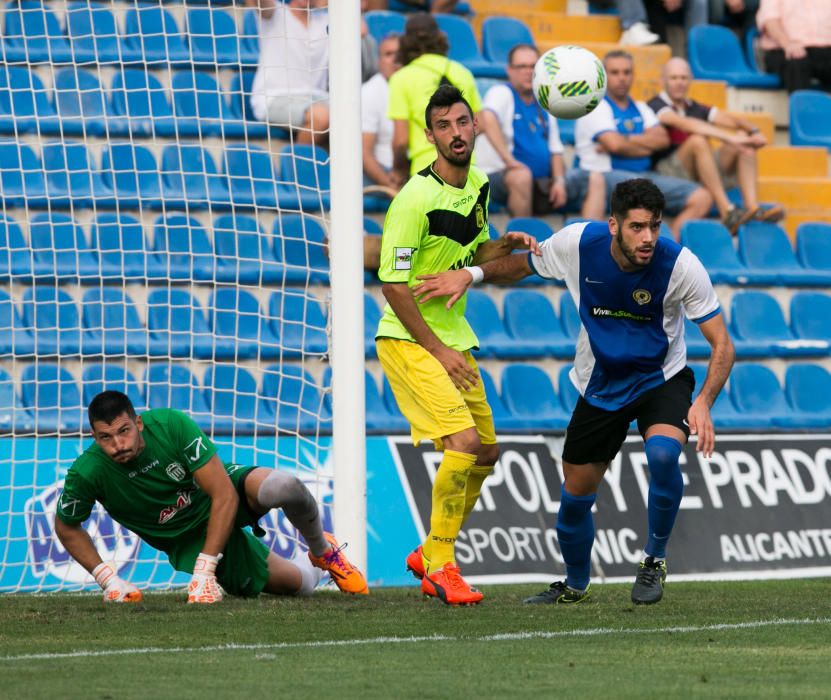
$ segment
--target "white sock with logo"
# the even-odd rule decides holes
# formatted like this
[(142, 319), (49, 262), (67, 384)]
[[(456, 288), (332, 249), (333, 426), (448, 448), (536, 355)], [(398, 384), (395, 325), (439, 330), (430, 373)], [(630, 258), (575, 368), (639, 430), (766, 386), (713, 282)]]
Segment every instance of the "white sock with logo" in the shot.
[(326, 574), (323, 570), (316, 567), (312, 564), (306, 551), (298, 549), (296, 555), (291, 561), (298, 569), (301, 575), (301, 583), (300, 587), (294, 594), (298, 596), (311, 596), (321, 579)]

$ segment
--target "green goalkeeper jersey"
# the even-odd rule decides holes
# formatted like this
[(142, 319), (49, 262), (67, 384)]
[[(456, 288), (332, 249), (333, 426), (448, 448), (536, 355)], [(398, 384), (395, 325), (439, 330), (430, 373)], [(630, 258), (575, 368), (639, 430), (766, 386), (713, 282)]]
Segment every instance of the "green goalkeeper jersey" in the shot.
[[(386, 217), (382, 236), (379, 277), (384, 283), (406, 283), (411, 287), (418, 283), (417, 275), (438, 273), (471, 265), (478, 246), (489, 240), (488, 208), (489, 186), (487, 175), (476, 167), (471, 167), (464, 187), (460, 189), (445, 182), (434, 172), (431, 166), (414, 175), (393, 200)], [(462, 351), (478, 346), (478, 339), (464, 316), (466, 301), (465, 295), (448, 310), (446, 297), (433, 298), (418, 307), (426, 324), (446, 346)], [(385, 337), (415, 341), (387, 303), (378, 327), (376, 338)]]
[(57, 515), (65, 524), (73, 525), (80, 524), (88, 518), (97, 500), (113, 519), (138, 535), (150, 545), (162, 551), (168, 551), (182, 535), (204, 528), (209, 516), (212, 499), (197, 486), (193, 474), (216, 454), (216, 447), (191, 418), (180, 411), (169, 409), (153, 409), (141, 414), (145, 447), (137, 458), (128, 463), (120, 464), (110, 459), (96, 443), (92, 445), (74, 461), (66, 476), (64, 488), (57, 505)]

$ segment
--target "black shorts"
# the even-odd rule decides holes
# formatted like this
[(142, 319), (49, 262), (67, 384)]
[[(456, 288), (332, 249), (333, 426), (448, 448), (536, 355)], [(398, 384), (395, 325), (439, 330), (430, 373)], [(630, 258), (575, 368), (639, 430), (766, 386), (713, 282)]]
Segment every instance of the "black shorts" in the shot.
[(688, 366), (664, 383), (648, 391), (631, 403), (616, 411), (606, 411), (593, 406), (580, 397), (567, 427), (563, 452), (563, 461), (576, 465), (609, 462), (615, 457), (625, 439), (632, 420), (637, 420), (638, 429), (643, 437), (650, 426), (657, 424), (667, 424), (678, 428), (689, 437), (687, 418), (695, 385), (694, 374)]

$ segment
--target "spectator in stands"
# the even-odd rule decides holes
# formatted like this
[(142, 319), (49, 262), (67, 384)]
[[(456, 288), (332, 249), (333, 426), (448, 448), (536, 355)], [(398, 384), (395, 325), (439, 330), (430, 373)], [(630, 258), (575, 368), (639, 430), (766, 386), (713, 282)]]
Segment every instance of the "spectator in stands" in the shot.
[(376, 40), (370, 32), (367, 24), (364, 15), (369, 9), (369, 4), (368, 0), (361, 0), (361, 67), (362, 83), (364, 83), (372, 77), (378, 72), (378, 46)]
[(525, 167), (510, 154), (494, 115), (483, 108), (474, 77), (463, 65), (447, 57), (449, 47), (446, 34), (440, 30), (433, 16), (427, 13), (414, 13), (407, 18), (404, 34), (400, 38), (399, 62), (404, 66), (389, 79), (388, 117), (394, 122), (393, 141), (394, 175), (401, 184), (410, 176), (429, 166), (436, 159), (436, 149), (425, 134), (426, 124), (425, 109), (430, 97), (439, 85), (450, 83), (460, 89), (474, 111), (480, 131), (486, 134), (490, 142), (509, 169)]
[(508, 82), (491, 87), (484, 97), (484, 107), (494, 113), (509, 149), (515, 158), (526, 167), (508, 169), (484, 136), (477, 141), (476, 153), (479, 167), (488, 174), (491, 186), (491, 199), (506, 204), (510, 214), (515, 217), (547, 214), (564, 206), (574, 209), (581, 208), (582, 217), (593, 219), (603, 218), (605, 210), (605, 183), (602, 173), (573, 169), (566, 173), (557, 120), (541, 108), (533, 93), (533, 71), (540, 52), (530, 44), (518, 44), (509, 51), (507, 66)]
[[(764, 134), (751, 122), (688, 98), (692, 77), (688, 62), (681, 58), (673, 58), (664, 66), (662, 76), (664, 91), (650, 100), (648, 104), (668, 131), (670, 138), (670, 147), (653, 154), (653, 165), (659, 173), (698, 181), (711, 193), (725, 225), (734, 235), (742, 224), (752, 219), (777, 222), (784, 216), (782, 206), (760, 207), (757, 196), (757, 150), (767, 144)], [(733, 187), (736, 180), (742, 194), (744, 207), (734, 206), (727, 197), (724, 186)], [(718, 139), (722, 144), (714, 155), (708, 138)]]
[[(433, 13), (452, 13), (459, 0), (399, 0), (403, 3), (411, 7), (415, 10), (425, 11), (429, 11)], [(387, 9), (388, 5), (388, 0), (371, 0), (373, 9)]]
[(696, 26), (708, 23), (709, 13), (709, 0), (644, 0), (644, 4), (649, 23), (650, 29), (660, 37), (661, 43), (667, 43), (667, 26), (670, 22), (672, 14), (678, 12), (683, 13), (683, 20), (685, 33)]
[(630, 54), (622, 50), (614, 50), (603, 57), (607, 76), (607, 94), (595, 110), (585, 117), (578, 119), (575, 126), (575, 147), (580, 167), (586, 170), (604, 172), (607, 190), (611, 191), (621, 181), (637, 177), (645, 177), (654, 181), (666, 196), (666, 212), (676, 216), (672, 228), (677, 239), (684, 220), (706, 217), (714, 201), (708, 191), (687, 180), (662, 175), (652, 170), (652, 156), (670, 147), (669, 136), (652, 109), (643, 102), (631, 100), (630, 93), (634, 75), (634, 61)]
[(398, 62), (399, 42), (399, 35), (391, 34), (383, 39), (379, 46), (378, 65), (380, 70), (362, 86), (361, 96), (364, 186), (379, 186), (389, 189), (391, 196), (399, 189), (400, 183), (392, 176), (393, 156), (392, 145), (393, 123), (387, 116), (388, 90), (388, 79), (401, 66)]
[(760, 45), (764, 52), (766, 71), (780, 75), (788, 92), (810, 88), (812, 79), (818, 80), (825, 89), (831, 89), (831, 2), (827, 0), (761, 0), (756, 20), (761, 33)]
[(649, 29), (647, 15), (643, 0), (616, 0), (623, 32), (619, 40), (619, 44), (636, 46), (654, 44), (661, 38)]
[(747, 32), (755, 26), (756, 16), (759, 6), (759, 0), (710, 0), (709, 13), (709, 20), (711, 24), (719, 25), (724, 24), (737, 32), (742, 40)]
[(316, 143), (325, 147), (328, 143), (329, 114), (328, 95), (328, 61), (329, 57), (328, 14), (325, 0), (289, 0), (284, 4), (275, 0), (246, 0), (246, 4), (259, 10), (259, 32), (260, 56), (256, 74), (252, 87), (251, 107), (255, 117), (260, 121), (296, 131), (298, 143)]

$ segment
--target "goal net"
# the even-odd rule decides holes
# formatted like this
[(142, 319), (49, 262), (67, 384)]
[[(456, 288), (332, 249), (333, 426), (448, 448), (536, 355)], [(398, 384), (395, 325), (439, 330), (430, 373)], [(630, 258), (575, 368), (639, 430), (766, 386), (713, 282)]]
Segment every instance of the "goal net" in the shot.
[[(54, 535), (55, 508), (67, 468), (91, 442), (85, 407), (104, 388), (125, 391), (138, 409), (175, 407), (189, 414), (216, 443), (223, 462), (294, 470), (318, 497), (326, 530), (336, 526), (353, 539), (352, 558), (364, 559), (361, 524), (336, 515), (336, 460), (333, 456), (333, 416), (345, 405), (331, 394), (332, 375), (363, 375), (361, 357), (351, 350), (338, 363), (332, 289), (348, 304), (361, 297), (362, 277), (349, 268), (351, 256), (343, 255), (344, 272), (330, 269), (326, 240), (339, 230), (361, 231), (360, 203), (333, 221), (337, 205), (329, 182), (339, 176), (330, 157), (358, 117), (333, 130), (327, 146), (306, 144), (286, 124), (256, 122), (249, 101), (260, 52), (261, 18), (257, 9), (217, 2), (47, 2), (24, 0), (7, 3), (2, 21), (4, 54), (0, 74), (0, 483), (0, 592), (68, 590), (95, 587), (90, 576), (69, 557)], [(165, 558), (97, 508), (85, 525), (103, 559), (141, 588), (165, 588), (186, 584), (188, 576), (174, 572)], [(268, 546), (289, 559), (303, 547), (283, 513), (271, 512), (262, 520)], [(358, 26), (358, 8), (330, 9), (330, 40), (358, 57), (357, 42), (331, 19), (338, 12), (345, 30)], [(356, 402), (343, 427), (362, 438), (362, 402)], [(346, 89), (359, 83), (357, 58), (339, 66)], [(356, 182), (361, 162), (346, 148)], [(350, 482), (344, 501), (363, 491)], [(363, 452), (350, 448), (359, 464)]]

